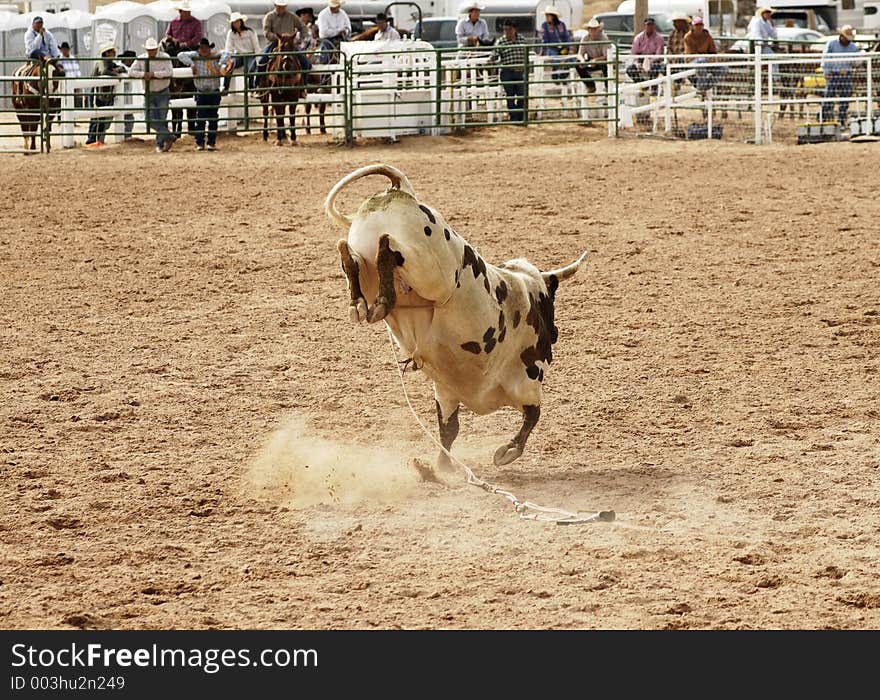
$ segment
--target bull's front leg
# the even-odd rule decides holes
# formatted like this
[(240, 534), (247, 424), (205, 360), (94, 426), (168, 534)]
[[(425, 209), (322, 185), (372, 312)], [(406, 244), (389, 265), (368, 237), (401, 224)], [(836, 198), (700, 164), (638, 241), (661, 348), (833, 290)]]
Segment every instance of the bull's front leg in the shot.
[[(435, 399), (441, 445), (446, 451), (450, 450), (459, 432), (459, 400), (442, 396), (439, 391), (435, 391)], [(437, 467), (443, 471), (453, 471), (453, 464), (446, 452), (441, 451), (438, 456)]]
[(523, 414), (523, 423), (521, 428), (517, 435), (508, 443), (500, 447), (494, 454), (494, 462), (496, 466), (502, 466), (510, 463), (517, 459), (523, 453), (526, 442), (531, 432), (539, 420), (540, 414), (540, 406), (534, 405), (527, 405), (522, 408)]
[(394, 308), (396, 301), (396, 295), (394, 275), (395, 268), (403, 264), (403, 258), (401, 254), (392, 250), (390, 246), (390, 237), (387, 233), (380, 236), (376, 263), (379, 284), (378, 291), (374, 304), (367, 310), (367, 322), (373, 323), (383, 320)]
[(359, 274), (361, 257), (352, 251), (346, 240), (340, 240), (337, 245), (341, 258), (343, 270), (347, 278), (350, 295), (350, 304), (349, 308), (351, 323), (356, 324), (366, 321), (367, 316), (367, 306), (360, 285)]

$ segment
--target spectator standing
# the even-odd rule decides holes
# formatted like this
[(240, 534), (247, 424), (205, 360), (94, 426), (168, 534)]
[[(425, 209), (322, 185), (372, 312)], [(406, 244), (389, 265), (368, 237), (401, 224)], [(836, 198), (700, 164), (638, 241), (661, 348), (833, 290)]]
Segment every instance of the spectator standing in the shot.
[(524, 75), (527, 59), (527, 50), (523, 38), (519, 35), (515, 22), (506, 19), (503, 24), (503, 36), (497, 40), (491, 58), (493, 63), (500, 64), (500, 80), (506, 95), (509, 119), (513, 123), (524, 124)]
[[(252, 73), (254, 64), (262, 50), (256, 32), (246, 25), (247, 16), (237, 12), (232, 12), (230, 16), (230, 28), (227, 33), (224, 50), (228, 54), (233, 56), (233, 70), (246, 66), (244, 71), (246, 78)], [(231, 77), (231, 73), (223, 77), (223, 92), (228, 92)]]
[(173, 65), (169, 55), (160, 51), (157, 41), (152, 37), (147, 39), (144, 45), (145, 53), (136, 59), (129, 71), (130, 77), (144, 80), (146, 95), (146, 116), (149, 126), (156, 134), (156, 152), (166, 152), (171, 149), (174, 139), (168, 130), (167, 115), (170, 97), (170, 82), (173, 72)]
[(202, 26), (201, 21), (192, 16), (191, 7), (188, 0), (181, 0), (176, 7), (180, 15), (170, 22), (165, 34), (164, 40), (170, 39), (177, 44), (180, 50), (191, 50), (196, 49), (202, 36)]
[(663, 59), (664, 45), (663, 37), (656, 30), (656, 24), (653, 18), (649, 17), (644, 20), (644, 29), (635, 37), (631, 50), (631, 61), (626, 70), (626, 74), (635, 82), (640, 82), (657, 77), (664, 69)]
[(24, 37), (25, 51), (25, 56), (30, 59), (51, 58), (60, 58), (61, 54), (56, 41), (51, 32), (43, 26), (44, 22), (42, 17), (38, 15), (33, 18), (31, 25), (25, 33)]
[[(126, 73), (125, 67), (116, 61), (116, 49), (114, 43), (103, 44), (99, 49), (99, 54), (102, 60), (96, 65), (93, 73), (94, 77), (118, 77)], [(100, 147), (104, 145), (104, 140), (107, 129), (112, 121), (112, 117), (98, 117), (90, 120), (88, 136), (85, 145), (89, 147)], [(99, 108), (112, 106), (114, 104), (116, 87), (111, 86), (94, 87), (94, 107)]]
[[(824, 96), (827, 100), (822, 102), (821, 115), (821, 120), (825, 122), (833, 120), (834, 102), (828, 101), (832, 98), (847, 98), (851, 96), (853, 91), (852, 65), (850, 61), (842, 60), (828, 60), (833, 56), (843, 54), (859, 53), (860, 51), (854, 40), (854, 29), (849, 25), (843, 25), (838, 31), (838, 37), (828, 42), (823, 54), (822, 69), (826, 79)], [(838, 106), (838, 121), (842, 126), (846, 126), (849, 105), (849, 101), (839, 101)]]
[[(81, 67), (76, 57), (72, 55), (69, 43), (65, 41), (61, 43), (59, 49), (62, 57), (60, 63), (64, 70), (65, 78), (78, 79), (82, 77)], [(75, 81), (70, 84), (73, 86), (75, 108), (81, 108), (83, 104), (82, 90), (76, 87), (77, 83)]]
[(456, 38), (458, 47), (466, 48), (470, 47), (491, 45), (491, 41), (487, 24), (485, 20), (480, 17), (483, 6), (476, 2), (472, 2), (462, 8), (467, 13), (467, 17), (461, 19), (457, 22), (455, 30)]
[(207, 150), (212, 151), (216, 150), (221, 78), (232, 70), (234, 61), (225, 51), (218, 55), (213, 52), (214, 46), (208, 39), (203, 37), (200, 41), (197, 50), (178, 54), (178, 58), (183, 65), (191, 67), (194, 78), (194, 84), (196, 89), (195, 100), (197, 107), (194, 131), (197, 151)]

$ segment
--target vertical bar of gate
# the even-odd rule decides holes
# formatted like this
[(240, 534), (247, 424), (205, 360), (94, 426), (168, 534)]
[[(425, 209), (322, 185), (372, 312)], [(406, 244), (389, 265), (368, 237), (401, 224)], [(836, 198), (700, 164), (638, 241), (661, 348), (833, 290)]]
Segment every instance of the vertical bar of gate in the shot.
[(754, 126), (755, 130), (754, 135), (755, 144), (759, 146), (762, 142), (762, 76), (762, 53), (759, 48), (754, 54), (754, 71), (755, 75), (754, 86), (754, 97), (755, 119)]
[(342, 59), (344, 80), (344, 98), (345, 144), (352, 145), (354, 141), (353, 132), (353, 122), (354, 118), (353, 107), (354, 80), (353, 77), (353, 64), (357, 54), (352, 55), (349, 60), (348, 56), (340, 53), (340, 58)]
[(442, 62), (441, 49), (433, 48), (435, 63), (435, 104), (434, 135), (440, 135), (442, 127)]
[(613, 85), (613, 95), (610, 88), (606, 86), (606, 100), (610, 101), (613, 96), (613, 110), (609, 108), (612, 106), (606, 103), (606, 117), (613, 114), (613, 119), (608, 119), (608, 137), (618, 137), (619, 113), (619, 61), (617, 45), (613, 43), (606, 51), (606, 58), (607, 62), (606, 71), (606, 75), (608, 79), (606, 85), (610, 86)]
[(522, 107), (523, 111), (522, 116), (524, 126), (529, 124), (529, 104), (530, 82), (531, 65), (530, 62), (530, 52), (527, 48), (525, 51), (525, 60), (523, 68), (523, 90)]
[(44, 153), (48, 150), (47, 135), (48, 115), (50, 104), (48, 95), (49, 85), (48, 78), (47, 61), (40, 61), (39, 82), (39, 114), (40, 118), (39, 122), (40, 126), (40, 153)]
[(665, 63), (666, 74), (665, 91), (665, 102), (664, 109), (665, 133), (669, 133), (671, 129), (672, 103), (673, 95), (673, 89), (671, 75), (671, 60), (667, 60)]
[(867, 96), (867, 105), (866, 110), (868, 134), (873, 134), (873, 90), (872, 67), (872, 56), (870, 52), (866, 58), (866, 74)]

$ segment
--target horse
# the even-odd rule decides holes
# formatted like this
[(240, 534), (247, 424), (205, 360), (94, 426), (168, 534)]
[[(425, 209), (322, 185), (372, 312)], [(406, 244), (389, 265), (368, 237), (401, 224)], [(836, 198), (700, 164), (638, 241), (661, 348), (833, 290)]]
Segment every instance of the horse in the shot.
[[(325, 93), (329, 91), (330, 79), (330, 73), (322, 71), (309, 71), (306, 86), (306, 93)], [(326, 134), (325, 114), (328, 103), (322, 101), (316, 104), (318, 112), (320, 134)], [(305, 101), (306, 128), (306, 133), (311, 135), (311, 119), (312, 103)]]
[[(191, 77), (185, 78), (178, 78), (172, 77), (169, 88), (170, 99), (192, 98), (195, 93), (195, 86), (194, 81)], [(176, 40), (169, 36), (165, 36), (160, 42), (160, 49), (169, 55), (172, 59), (173, 68), (183, 67), (176, 55), (184, 49)], [(171, 108), (171, 133), (176, 139), (181, 137), (183, 129), (183, 108)], [(196, 108), (186, 108), (187, 131), (191, 134), (194, 130), (194, 122), (196, 114)]]
[[(58, 95), (59, 78), (64, 77), (64, 70), (56, 58), (41, 61), (31, 61), (18, 67), (12, 75), (15, 79), (12, 83), (12, 104), (17, 114), (24, 141), (24, 150), (35, 151), (37, 133), (40, 126), (42, 113), (46, 113), (45, 130), (45, 138), (47, 153), (50, 149), (50, 132), (52, 119), (60, 112), (61, 101)], [(43, 66), (45, 66), (46, 81), (45, 86), (49, 90), (45, 91), (42, 81)]]
[(292, 55), (296, 48), (295, 35), (284, 35), (271, 53), (265, 71), (260, 73), (257, 82), (257, 90), (258, 98), (263, 106), (263, 140), (267, 142), (269, 133), (269, 117), (270, 103), (276, 119), (277, 136), (276, 145), (281, 146), (285, 144), (285, 112), (288, 106), (291, 146), (296, 144), (296, 129), (295, 124), (296, 104), (303, 96), (305, 91), (304, 76), (297, 57)]

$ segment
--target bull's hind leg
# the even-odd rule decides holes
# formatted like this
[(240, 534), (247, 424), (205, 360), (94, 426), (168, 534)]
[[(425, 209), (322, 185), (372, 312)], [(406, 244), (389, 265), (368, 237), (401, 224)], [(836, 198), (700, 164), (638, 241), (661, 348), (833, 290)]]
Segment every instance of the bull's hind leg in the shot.
[[(435, 399), (438, 422), (440, 441), (445, 450), (450, 450), (459, 432), (459, 400), (442, 396), (440, 391), (435, 386)], [(446, 452), (441, 451), (438, 456), (437, 465), (440, 470), (447, 471), (453, 470), (453, 464)]]
[(494, 462), (496, 466), (500, 466), (508, 464), (517, 459), (523, 452), (527, 440), (531, 432), (539, 420), (540, 414), (540, 407), (536, 405), (527, 405), (523, 407), (523, 423), (520, 430), (513, 440), (499, 448), (494, 455)]
[(343, 270), (347, 278), (350, 294), (350, 304), (349, 309), (351, 322), (355, 324), (363, 322), (367, 319), (367, 306), (360, 286), (359, 275), (360, 266), (363, 262), (359, 255), (351, 250), (346, 240), (340, 240), (337, 245), (341, 258)]
[(383, 320), (394, 308), (396, 301), (396, 294), (394, 282), (394, 268), (403, 264), (403, 259), (401, 254), (392, 250), (390, 246), (390, 236), (386, 233), (380, 237), (376, 262), (378, 274), (379, 288), (374, 304), (370, 307), (367, 313), (367, 322), (373, 323)]

